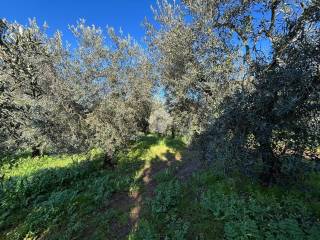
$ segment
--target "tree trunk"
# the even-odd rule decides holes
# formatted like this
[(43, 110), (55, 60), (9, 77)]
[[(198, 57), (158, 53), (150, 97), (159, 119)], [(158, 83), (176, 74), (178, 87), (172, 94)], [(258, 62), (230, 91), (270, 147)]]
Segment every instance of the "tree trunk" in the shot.
[(143, 119), (139, 124), (140, 125), (139, 127), (144, 134), (147, 134), (149, 130), (149, 122), (147, 120)]
[(34, 159), (34, 157), (38, 157), (42, 156), (42, 151), (41, 153), (40, 145), (36, 145), (38, 146), (33, 146), (32, 149), (32, 153), (31, 154)]
[(172, 124), (171, 131), (171, 137), (174, 139), (176, 136), (175, 132), (175, 128)]
[(103, 159), (103, 168), (109, 168), (114, 169), (115, 165), (114, 156), (114, 152), (110, 150), (106, 152)]
[(262, 159), (263, 165), (263, 171), (260, 177), (261, 181), (264, 186), (269, 186), (277, 182), (278, 179), (280, 175), (281, 169), (281, 164), (278, 158), (274, 154), (272, 147), (272, 145), (271, 132), (264, 132), (258, 137), (258, 141), (260, 145), (259, 150)]
[(142, 130), (144, 134), (148, 134), (149, 129), (149, 125), (148, 121), (145, 121), (143, 125)]

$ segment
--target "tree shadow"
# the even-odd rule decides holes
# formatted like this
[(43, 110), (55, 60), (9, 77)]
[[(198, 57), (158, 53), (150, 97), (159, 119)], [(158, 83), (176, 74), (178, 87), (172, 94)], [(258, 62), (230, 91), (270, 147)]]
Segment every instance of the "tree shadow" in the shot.
[[(176, 140), (168, 140), (164, 138), (152, 135), (148, 135), (141, 138), (136, 144), (132, 145), (132, 154), (119, 156), (119, 163), (115, 169), (102, 169), (102, 158), (99, 154), (92, 159), (74, 163), (65, 167), (42, 169), (35, 172), (30, 176), (16, 176), (5, 180), (1, 189), (1, 201), (5, 207), (0, 207), (0, 237), (8, 232), (19, 234), (24, 238), (30, 231), (43, 238), (58, 237), (62, 232), (67, 238), (84, 239), (93, 239), (101, 229), (102, 235), (97, 239), (123, 239), (136, 229), (145, 210), (147, 200), (153, 198), (157, 184), (156, 174), (182, 161), (182, 156), (176, 152), (167, 151), (150, 160), (142, 160), (142, 156), (153, 146), (163, 141), (172, 149), (183, 149), (184, 145)], [(74, 229), (73, 225), (80, 227)]]
[(295, 188), (303, 186), (306, 178), (311, 174), (320, 170), (320, 158), (315, 154), (309, 156), (304, 152), (296, 152), (292, 150), (277, 146), (278, 142), (273, 142), (273, 152), (279, 162), (279, 171), (274, 182), (270, 184), (265, 185), (260, 176), (265, 172), (264, 166), (265, 164), (263, 160), (261, 151), (259, 148), (259, 144), (252, 134), (242, 138), (234, 137), (234, 135), (219, 129), (219, 125), (209, 128), (197, 135), (193, 137), (191, 142), (188, 147), (198, 152), (198, 157), (204, 167), (212, 169), (215, 173), (223, 175), (226, 177), (235, 177), (240, 176), (244, 179), (249, 179), (253, 182), (261, 185), (264, 187), (270, 187), (274, 186), (285, 190), (289, 187)]
[(148, 134), (150, 135), (142, 136), (138, 139), (137, 143), (133, 144), (133, 149), (144, 149), (142, 150), (148, 149), (152, 146), (158, 144), (160, 140), (161, 142), (161, 137), (157, 136), (153, 134)]
[(167, 146), (176, 150), (180, 151), (185, 149), (186, 145), (182, 140), (178, 140), (173, 138), (165, 138), (164, 141)]
[(13, 166), (22, 158), (26, 158), (31, 157), (31, 152), (29, 151), (23, 151), (21, 152), (9, 154), (4, 154), (0, 153), (0, 166), (6, 164), (10, 164), (8, 165)]
[(128, 216), (127, 221), (123, 223), (120, 223), (115, 219), (112, 223), (111, 239), (125, 239), (131, 233), (135, 231), (138, 227), (141, 219), (145, 211), (148, 200), (152, 199), (154, 197), (156, 188), (158, 183), (157, 180), (157, 174), (158, 174), (168, 168), (180, 163), (181, 159), (178, 155), (167, 151), (166, 153), (158, 157), (151, 160), (149, 165), (145, 165), (143, 169), (140, 174), (136, 180), (140, 187), (132, 191), (125, 193), (117, 193), (108, 207), (110, 208), (119, 210), (121, 212), (127, 212)]
[[(130, 149), (129, 160), (127, 153), (120, 157), (121, 159), (117, 167), (119, 170), (119, 174), (126, 172), (135, 170), (136, 175), (130, 175), (131, 180), (131, 185), (129, 188), (114, 192), (112, 196), (100, 210), (100, 214), (104, 214), (112, 211), (110, 224), (110, 229), (108, 233), (108, 238), (113, 239), (124, 239), (137, 227), (147, 199), (152, 198), (157, 184), (156, 182), (155, 175), (165, 169), (177, 162), (181, 161), (181, 155), (173, 153), (168, 149), (164, 154), (161, 154), (152, 159), (146, 160), (141, 160), (143, 155), (149, 151), (151, 147), (157, 145), (162, 141), (170, 148), (175, 151), (178, 149), (183, 149), (184, 145), (183, 143), (174, 143), (180, 141), (172, 139), (168, 142), (166, 138), (151, 134), (146, 136), (141, 137), (138, 142), (132, 145)], [(90, 239), (95, 229), (94, 225), (85, 230), (86, 234), (82, 236), (82, 239)]]
[(45, 232), (45, 236), (48, 236), (71, 229), (70, 223), (83, 225), (82, 229), (78, 229), (73, 233), (68, 237), (74, 237), (72, 234), (78, 235), (85, 231), (85, 227), (91, 220), (86, 221), (88, 218), (95, 222), (95, 213), (100, 212), (103, 207), (105, 202), (112, 198), (113, 193), (121, 191), (127, 192), (132, 184), (136, 174), (143, 166), (144, 161), (122, 161), (120, 165), (115, 169), (102, 169), (102, 159), (98, 155), (96, 158), (73, 163), (66, 167), (43, 169), (39, 170), (31, 175), (23, 176), (15, 176), (3, 180), (0, 192), (0, 198), (2, 205), (0, 208), (0, 237), (10, 231), (16, 234), (21, 234), (22, 238), (30, 232), (41, 234)]

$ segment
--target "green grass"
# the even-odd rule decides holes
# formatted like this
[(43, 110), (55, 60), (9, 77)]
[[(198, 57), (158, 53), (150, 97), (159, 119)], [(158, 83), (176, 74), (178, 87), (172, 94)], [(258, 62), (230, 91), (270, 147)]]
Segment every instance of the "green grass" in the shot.
[[(0, 239), (36, 239), (40, 237), (47, 239), (84, 239), (89, 228), (93, 228), (91, 239), (104, 239), (111, 235), (110, 223), (120, 214), (111, 209), (104, 209), (112, 199), (113, 195), (119, 192), (128, 192), (133, 189), (139, 189), (141, 171), (157, 158), (164, 160), (166, 152), (176, 153), (176, 149), (165, 144), (165, 139), (151, 135), (142, 138), (132, 147), (128, 154), (122, 154), (119, 158), (119, 164), (115, 170), (106, 170), (101, 167), (102, 163), (100, 151), (93, 151), (88, 154), (76, 155), (45, 156), (40, 158), (33, 158), (26, 156), (19, 157), (6, 162), (14, 162), (14, 166), (5, 163), (0, 171), (4, 174), (4, 180), (1, 187), (0, 198), (1, 202), (0, 209)], [(125, 222), (128, 214), (123, 213), (119, 220)], [(180, 142), (175, 144), (181, 146)]]
[(137, 230), (130, 234), (130, 239), (319, 239), (320, 229), (319, 215), (313, 206), (320, 203), (318, 196), (320, 190), (309, 192), (302, 192), (297, 189), (286, 189), (277, 187), (269, 188), (263, 188), (256, 184), (242, 178), (223, 178), (215, 176), (211, 171), (206, 170), (194, 174), (191, 179), (186, 182), (179, 181), (171, 172), (157, 176), (163, 181), (157, 187), (155, 197), (146, 204), (146, 211)]
[[(264, 188), (241, 176), (225, 178), (216, 175), (209, 169), (196, 172), (186, 180), (180, 180), (177, 176), (178, 167), (183, 164), (183, 150), (186, 144), (181, 140), (165, 138), (149, 135), (142, 138), (130, 147), (129, 151), (119, 155), (119, 163), (115, 170), (102, 169), (101, 151), (95, 150), (87, 154), (47, 156), (39, 158), (33, 158), (23, 155), (7, 161), (15, 164), (6, 163), (1, 168), (4, 178), (0, 191), (0, 239), (117, 239), (269, 239), (318, 239), (320, 232), (320, 182), (319, 173), (309, 176), (303, 186), (287, 188), (280, 187)], [(127, 224), (133, 219), (132, 212), (138, 206), (139, 212), (138, 221), (134, 224)], [(174, 163), (167, 167), (170, 162)], [(132, 196), (136, 196), (134, 201)]]
[(86, 160), (86, 156), (76, 155), (69, 155), (71, 156), (65, 155), (66, 156), (46, 156), (39, 158), (33, 158), (29, 157), (25, 158), (21, 158), (14, 164), (18, 167), (10, 168), (8, 164), (3, 167), (3, 172), (7, 178), (14, 177), (25, 177), (30, 176), (41, 170), (48, 169), (54, 169), (65, 168), (69, 167), (73, 164), (82, 162), (82, 161)]

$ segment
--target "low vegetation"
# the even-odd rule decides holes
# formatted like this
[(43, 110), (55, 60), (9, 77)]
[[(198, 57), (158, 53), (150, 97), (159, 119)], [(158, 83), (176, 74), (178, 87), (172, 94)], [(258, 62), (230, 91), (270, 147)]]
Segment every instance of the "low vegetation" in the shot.
[(265, 188), (247, 178), (236, 176), (226, 178), (216, 175), (212, 170), (200, 169), (195, 173), (184, 171), (194, 162), (183, 155), (187, 152), (184, 141), (150, 135), (136, 142), (126, 154), (120, 154), (118, 166), (113, 170), (101, 168), (103, 155), (98, 149), (84, 155), (63, 155), (36, 157), (25, 156), (12, 159), (11, 164), (6, 164), (1, 168), (4, 175), (1, 191), (0, 223), (1, 228), (0, 239), (207, 239), (288, 239), (317, 239), (320, 233), (320, 200), (319, 175), (310, 175), (302, 185), (289, 188), (279, 187)]

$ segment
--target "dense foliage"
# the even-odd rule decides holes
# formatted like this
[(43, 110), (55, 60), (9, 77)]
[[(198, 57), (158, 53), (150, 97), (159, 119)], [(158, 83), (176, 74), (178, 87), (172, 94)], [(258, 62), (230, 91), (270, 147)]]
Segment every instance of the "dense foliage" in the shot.
[[(319, 145), (319, 18), (320, 7), (318, 1), (219, 1), (183, 1), (179, 3), (162, 0), (153, 11), (156, 24), (145, 21), (147, 50), (143, 49), (129, 36), (117, 35), (111, 27), (107, 29), (107, 38), (101, 28), (86, 25), (83, 19), (70, 28), (79, 45), (73, 49), (62, 42), (61, 33), (57, 32), (52, 38), (45, 34), (46, 25), (41, 29), (33, 19), (28, 26), (1, 21), (1, 123), (1, 149), (9, 151), (24, 147), (33, 149), (35, 156), (44, 148), (51, 151), (71, 152), (88, 150), (93, 147), (102, 147), (106, 153), (106, 162), (110, 165), (116, 153), (127, 145), (140, 134), (160, 128), (157, 115), (162, 115), (162, 122), (169, 122), (156, 131), (163, 133), (170, 127), (171, 136), (182, 135), (207, 144), (201, 144), (209, 161), (225, 154), (221, 148), (231, 153), (230, 159), (239, 158), (238, 165), (242, 164), (241, 159), (253, 157), (261, 160), (263, 167), (261, 179), (265, 184), (272, 184), (281, 174), (281, 157), (289, 152), (301, 156), (307, 152), (312, 154)], [(150, 116), (155, 100), (152, 95), (164, 92), (165, 109)], [(210, 153), (210, 148), (215, 150), (216, 154)]]
[(153, 86), (151, 66), (142, 49), (129, 37), (123, 37), (117, 36), (112, 28), (108, 28), (110, 46), (105, 46), (105, 37), (100, 29), (93, 26), (86, 26), (83, 19), (75, 26), (70, 26), (71, 30), (78, 41), (78, 48), (72, 51), (67, 47), (63, 47), (61, 35), (58, 31), (53, 38), (48, 38), (33, 20), (27, 27), (2, 21), (1, 64), (2, 69), (1, 74), (2, 83), (1, 102), (1, 120), (2, 149), (32, 148), (36, 151), (44, 147), (48, 150), (61, 152), (68, 151), (84, 151), (94, 147), (102, 147), (111, 152), (125, 144), (140, 132), (148, 132), (148, 120), (151, 110), (152, 101), (151, 96)]
[(158, 64), (160, 78), (166, 91), (169, 111), (172, 115), (173, 121), (182, 134), (196, 134), (194, 141), (199, 141), (207, 153), (211, 147), (216, 153), (209, 154), (208, 159), (219, 161), (220, 155), (228, 155), (229, 160), (237, 159), (238, 165), (244, 165), (240, 162), (251, 157), (262, 162), (263, 167), (261, 181), (268, 186), (281, 176), (281, 157), (289, 152), (301, 156), (308, 150), (312, 152), (319, 146), (319, 97), (320, 77), (319, 73), (320, 1), (199, 1), (184, 1), (180, 4), (162, 1), (154, 12), (160, 28), (146, 22), (150, 47)]

